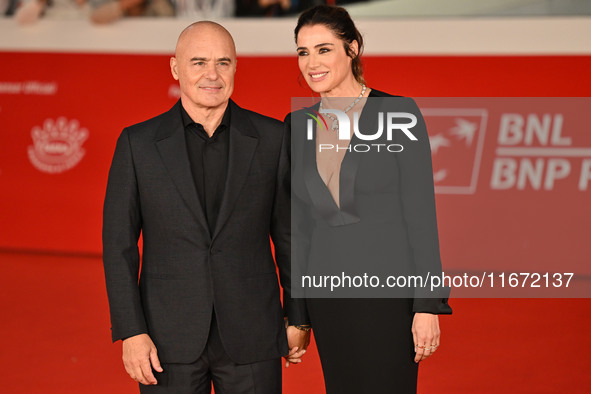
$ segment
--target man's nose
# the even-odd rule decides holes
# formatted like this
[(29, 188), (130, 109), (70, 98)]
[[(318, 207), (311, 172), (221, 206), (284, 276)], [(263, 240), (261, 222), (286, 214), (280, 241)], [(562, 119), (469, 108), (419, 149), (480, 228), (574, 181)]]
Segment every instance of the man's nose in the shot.
[(217, 65), (214, 63), (210, 63), (212, 64), (209, 64), (206, 70), (206, 77), (211, 80), (217, 80), (219, 76), (217, 68)]

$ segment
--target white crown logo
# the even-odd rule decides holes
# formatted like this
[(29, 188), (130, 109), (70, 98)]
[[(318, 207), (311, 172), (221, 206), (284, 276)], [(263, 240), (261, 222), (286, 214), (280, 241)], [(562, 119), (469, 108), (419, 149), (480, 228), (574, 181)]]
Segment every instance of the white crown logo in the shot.
[(28, 147), (28, 153), (30, 161), (38, 170), (53, 174), (60, 173), (72, 168), (78, 164), (85, 154), (85, 151), (82, 145), (89, 135), (88, 129), (80, 128), (79, 122), (74, 119), (69, 121), (64, 117), (60, 117), (56, 120), (50, 119), (46, 119), (42, 128), (36, 126), (32, 129), (31, 134), (34, 145)]

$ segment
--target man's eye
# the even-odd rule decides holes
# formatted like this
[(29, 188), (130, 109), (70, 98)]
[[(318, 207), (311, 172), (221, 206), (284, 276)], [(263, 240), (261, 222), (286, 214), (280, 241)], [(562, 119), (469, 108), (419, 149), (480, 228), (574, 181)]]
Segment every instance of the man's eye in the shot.
[(227, 62), (220, 62), (219, 65), (222, 66), (229, 66), (229, 63)]
[(193, 63), (198, 66), (202, 66), (206, 63), (202, 61), (198, 61), (198, 62)]

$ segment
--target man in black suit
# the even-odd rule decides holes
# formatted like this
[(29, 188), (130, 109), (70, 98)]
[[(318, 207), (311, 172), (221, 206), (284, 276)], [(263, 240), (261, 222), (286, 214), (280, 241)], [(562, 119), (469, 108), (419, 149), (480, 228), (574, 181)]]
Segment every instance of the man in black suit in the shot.
[[(302, 300), (292, 299), (290, 292), (290, 190), (289, 141), (281, 122), (241, 108), (229, 99), (233, 90), (236, 59), (234, 42), (226, 29), (216, 23), (203, 21), (192, 24), (181, 33), (174, 56), (170, 62), (173, 77), (179, 81), (182, 99), (169, 111), (142, 123), (124, 129), (118, 140), (110, 171), (104, 207), (103, 238), (104, 266), (110, 307), (113, 341), (123, 339), (123, 361), (128, 374), (139, 383), (141, 393), (209, 393), (213, 382), (216, 393), (281, 393), (281, 356), (286, 356), (287, 362), (300, 362), (308, 342), (307, 318)], [(272, 238), (283, 291), (283, 310), (281, 306), (275, 263), (270, 249), (269, 234)], [(138, 240), (141, 233), (143, 240), (143, 255), (140, 272)], [(289, 327), (285, 328), (284, 315), (288, 317)]]

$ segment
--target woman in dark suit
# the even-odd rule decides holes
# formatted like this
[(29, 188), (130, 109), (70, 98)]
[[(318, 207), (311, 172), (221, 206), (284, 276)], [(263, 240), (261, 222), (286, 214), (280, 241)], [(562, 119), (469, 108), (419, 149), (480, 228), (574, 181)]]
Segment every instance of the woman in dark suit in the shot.
[[(435, 275), (441, 272), (430, 151), (425, 124), (413, 99), (393, 96), (365, 86), (360, 57), (364, 42), (346, 10), (339, 7), (320, 5), (302, 13), (295, 29), (299, 67), (310, 88), (320, 95), (320, 104), (292, 113), (285, 119), (292, 135), (292, 267), (308, 278), (326, 278), (327, 274), (339, 276), (345, 284), (345, 277), (393, 273), (397, 275)], [(415, 288), (407, 288), (407, 293), (395, 293), (391, 288), (378, 286), (375, 291), (354, 296), (355, 284), (347, 289), (327, 289), (331, 283), (305, 285), (302, 281), (307, 301), (309, 320), (313, 329), (322, 365), (327, 394), (364, 393), (416, 393), (418, 362), (433, 354), (439, 345), (440, 337), (438, 314), (450, 314), (451, 310), (444, 297), (419, 296)], [(355, 113), (359, 114), (359, 131), (367, 136), (377, 130), (379, 115), (388, 112), (414, 114), (416, 124), (405, 132), (394, 130), (389, 137), (385, 131), (375, 140), (367, 141), (354, 132)], [(338, 110), (350, 119), (351, 129), (343, 131), (345, 122), (336, 113), (326, 112), (329, 108)]]

